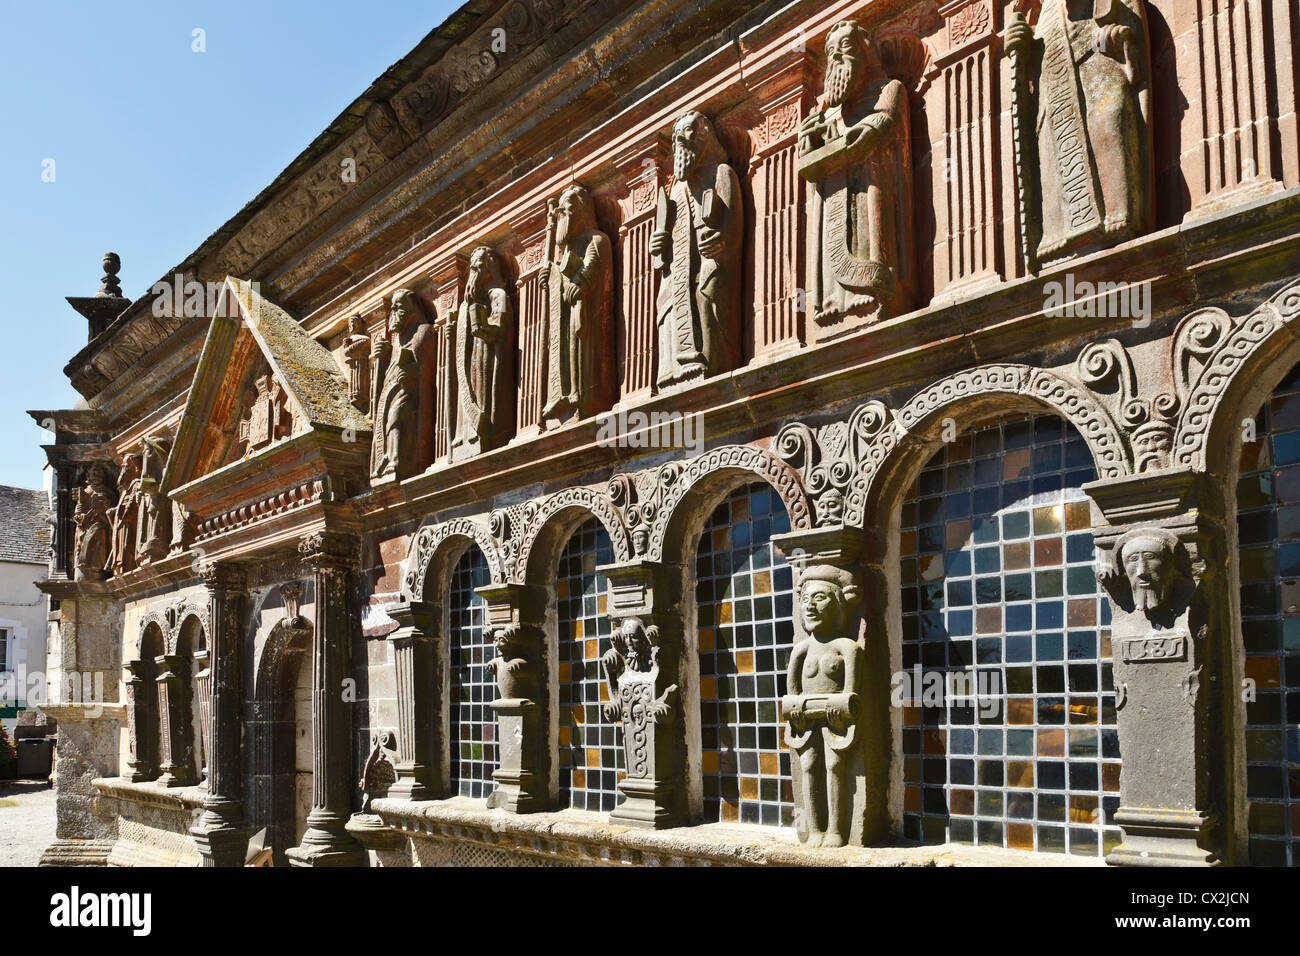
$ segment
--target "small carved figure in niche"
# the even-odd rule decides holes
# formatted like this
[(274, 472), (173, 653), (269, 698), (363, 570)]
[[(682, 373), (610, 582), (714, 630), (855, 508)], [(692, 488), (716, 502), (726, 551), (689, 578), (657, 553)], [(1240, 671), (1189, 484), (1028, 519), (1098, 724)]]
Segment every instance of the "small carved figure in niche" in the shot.
[[(658, 670), (659, 646), (659, 628), (654, 625), (647, 627), (637, 618), (628, 618), (611, 632), (611, 647), (600, 659), (612, 698), (603, 705), (603, 712), (608, 719), (622, 719), (626, 722), (636, 722), (647, 716), (658, 722), (672, 719), (671, 703), (677, 692), (676, 684), (670, 686), (656, 699), (650, 702), (644, 715), (625, 711), (625, 705), (636, 703), (635, 696), (621, 689), (621, 679), (625, 676), (635, 681), (647, 683), (653, 688), (655, 675)], [(654, 695), (647, 693), (646, 700)], [(639, 679), (632, 675), (642, 675)]]
[(807, 567), (801, 575), (799, 597), (804, 636), (794, 647), (788, 667), (788, 692), (781, 706), (787, 723), (787, 743), (798, 755), (802, 786), (796, 813), (799, 836), (809, 846), (843, 846), (849, 836), (853, 781), (846, 752), (854, 743), (858, 711), (858, 685), (864, 666), (864, 652), (851, 631), (860, 590), (849, 572), (827, 565)]
[(74, 540), (75, 576), (77, 580), (102, 580), (108, 577), (107, 563), (111, 546), (111, 523), (109, 514), (114, 504), (112, 490), (103, 467), (95, 463), (89, 468), (85, 483), (77, 492), (73, 518), (76, 531)]
[(657, 300), (658, 352), (657, 384), (661, 387), (735, 368), (739, 333), (736, 327), (740, 309), (741, 256), (744, 236), (743, 203), (738, 175), (727, 163), (725, 153), (709, 119), (695, 110), (683, 115), (674, 126), (672, 140), (675, 181), (670, 194), (660, 189), (655, 230), (651, 235), (649, 249), (663, 276)]
[(1017, 161), (1031, 269), (1040, 261), (1112, 245), (1141, 234), (1150, 228), (1152, 187), (1149, 130), (1150, 59), (1143, 0), (1045, 0), (1033, 29), (1019, 11), (1010, 15), (1005, 35), (1005, 49), (1013, 59)]
[(372, 477), (393, 475), (401, 480), (421, 471), (432, 463), (436, 408), (435, 391), (436, 337), (425, 308), (413, 291), (403, 288), (394, 293), (388, 323), (388, 337), (376, 340), (372, 354), (377, 392), (373, 403), (374, 433)]
[(528, 659), (529, 647), (522, 629), (514, 624), (496, 628), (493, 641), (498, 656), (487, 662), (487, 667), (497, 678), (499, 700), (531, 700), (534, 694), (535, 680), (531, 663)]
[(371, 800), (377, 797), (383, 797), (397, 780), (396, 765), (398, 758), (395, 733), (386, 730), (377, 732), (372, 739), (372, 748), (364, 765), (359, 785), (362, 792), (362, 803), (359, 813), (371, 813)]
[(458, 404), (453, 447), (474, 450), (485, 450), (493, 448), (504, 432), (513, 403), (503, 392), (504, 377), (501, 373), (511, 342), (513, 326), (513, 308), (496, 258), (491, 249), (478, 246), (471, 255), (464, 300), (452, 321), (450, 333), (455, 346)]
[(348, 369), (350, 402), (362, 412), (368, 412), (370, 407), (370, 352), (372, 345), (371, 340), (366, 330), (364, 320), (361, 315), (354, 315), (348, 319), (348, 334), (343, 343), (344, 358)]
[(837, 22), (828, 35), (825, 45), (827, 60), (823, 109), (811, 113), (800, 126), (798, 167), (802, 176), (816, 187), (810, 192), (808, 256), (810, 311), (818, 325), (833, 325), (849, 314), (872, 321), (910, 308), (915, 294), (910, 241), (911, 203), (911, 165), (908, 97), (902, 82), (887, 77), (875, 47), (856, 21)]
[(160, 559), (166, 555), (171, 546), (171, 518), (172, 510), (170, 500), (160, 489), (162, 476), (171, 447), (170, 439), (155, 436), (145, 439), (141, 446), (140, 504), (138, 510), (138, 524), (136, 558), (138, 562)]
[(558, 200), (549, 202), (546, 244), (546, 266), (542, 274), (548, 321), (548, 358), (547, 401), (542, 415), (549, 427), (602, 412), (610, 406), (609, 387), (615, 365), (609, 329), (612, 317), (612, 248), (609, 238), (597, 228), (592, 198), (586, 189), (576, 184), (565, 189)]
[(124, 456), (118, 478), (118, 501), (112, 512), (112, 543), (107, 568), (115, 575), (120, 575), (134, 568), (136, 559), (135, 548), (135, 534), (140, 501), (141, 457), (133, 452)]

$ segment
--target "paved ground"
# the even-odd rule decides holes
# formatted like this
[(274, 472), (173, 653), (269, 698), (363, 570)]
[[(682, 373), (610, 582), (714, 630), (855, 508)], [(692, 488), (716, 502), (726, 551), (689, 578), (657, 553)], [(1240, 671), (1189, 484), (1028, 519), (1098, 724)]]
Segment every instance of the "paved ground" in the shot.
[(55, 840), (55, 792), (46, 781), (0, 781), (0, 867), (37, 866), (41, 853)]

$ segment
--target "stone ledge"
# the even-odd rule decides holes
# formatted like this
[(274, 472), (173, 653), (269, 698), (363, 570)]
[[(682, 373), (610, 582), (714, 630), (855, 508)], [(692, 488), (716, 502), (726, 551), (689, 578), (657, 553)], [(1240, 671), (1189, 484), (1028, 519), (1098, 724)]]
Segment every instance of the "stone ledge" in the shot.
[(797, 843), (793, 832), (747, 825), (709, 824), (656, 831), (609, 824), (607, 815), (573, 810), (515, 815), (502, 810), (487, 810), (486, 801), (459, 797), (446, 800), (411, 802), (393, 799), (376, 799), (371, 808), (389, 827), (414, 839), (451, 840), (527, 856), (590, 865), (958, 866), (1104, 866), (1102, 859), (962, 845), (851, 847), (831, 849), (805, 848)]
[(202, 808), (208, 791), (199, 786), (169, 788), (160, 786), (154, 782), (133, 782), (123, 777), (93, 779), (92, 785), (99, 796), (179, 810), (190, 811)]

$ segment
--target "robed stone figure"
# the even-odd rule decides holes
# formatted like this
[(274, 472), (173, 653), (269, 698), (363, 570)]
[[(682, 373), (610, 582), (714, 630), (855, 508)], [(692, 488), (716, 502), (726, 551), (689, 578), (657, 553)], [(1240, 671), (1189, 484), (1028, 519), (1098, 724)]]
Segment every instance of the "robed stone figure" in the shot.
[(650, 251), (662, 276), (656, 307), (658, 335), (657, 384), (662, 387), (728, 370), (736, 365), (744, 216), (739, 177), (726, 162), (725, 153), (709, 119), (694, 110), (683, 115), (674, 126), (672, 142), (675, 181), (670, 192), (660, 191), (655, 229), (650, 238)]
[(903, 84), (886, 76), (874, 45), (855, 21), (840, 21), (829, 32), (825, 46), (827, 60), (823, 108), (810, 114), (800, 126), (798, 169), (810, 184), (808, 218), (808, 311), (820, 327), (836, 327), (847, 316), (861, 316), (868, 322), (910, 309), (915, 295), (910, 236), (912, 186), (908, 102)]
[(400, 480), (422, 471), (432, 463), (436, 420), (435, 389), (436, 341), (435, 332), (421, 302), (412, 290), (402, 289), (393, 294), (386, 337), (378, 339), (373, 350), (376, 395), (372, 405), (374, 416), (372, 475), (377, 478), (394, 475)]
[(513, 404), (502, 388), (510, 379), (508, 364), (514, 327), (513, 308), (496, 257), (488, 247), (478, 247), (471, 255), (464, 300), (451, 322), (450, 337), (454, 343), (457, 405), (451, 458), (458, 459), (494, 447), (509, 427)]
[[(1044, 0), (1036, 25), (1032, 29), (1021, 15), (1011, 15), (1005, 35), (1007, 54), (1013, 57), (1013, 80), (1017, 87), (1016, 114), (1019, 182), (1029, 230), (1038, 240), (1027, 252), (1041, 262), (1118, 243), (1148, 231), (1151, 218), (1151, 155), (1149, 141), (1149, 64), (1148, 35), (1142, 0)], [(1031, 127), (1033, 138), (1022, 135)]]
[(111, 548), (111, 526), (110, 513), (115, 503), (113, 490), (102, 465), (94, 464), (88, 469), (86, 481), (76, 492), (73, 520), (75, 529), (74, 550), (75, 580), (103, 580), (109, 576), (108, 561)]
[(612, 402), (609, 392), (617, 364), (610, 329), (612, 314), (612, 248), (609, 238), (597, 228), (592, 197), (585, 188), (575, 183), (549, 204), (545, 267), (543, 271), (544, 300), (547, 304), (548, 354), (546, 398), (543, 414), (546, 426), (553, 427), (606, 410)]

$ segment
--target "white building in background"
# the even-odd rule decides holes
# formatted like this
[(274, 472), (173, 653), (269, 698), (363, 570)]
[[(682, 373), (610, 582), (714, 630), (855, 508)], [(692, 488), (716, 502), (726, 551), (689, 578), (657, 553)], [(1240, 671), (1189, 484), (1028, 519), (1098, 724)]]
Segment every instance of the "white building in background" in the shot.
[(47, 600), (34, 583), (47, 578), (51, 532), (48, 490), (0, 486), (0, 720), (12, 735), (20, 712), (29, 706), (28, 698), (34, 676), (45, 671)]

